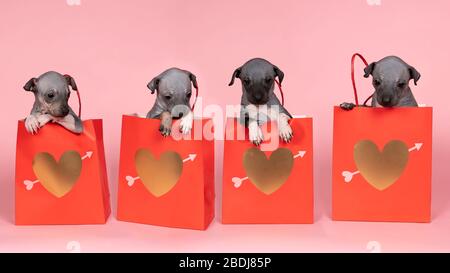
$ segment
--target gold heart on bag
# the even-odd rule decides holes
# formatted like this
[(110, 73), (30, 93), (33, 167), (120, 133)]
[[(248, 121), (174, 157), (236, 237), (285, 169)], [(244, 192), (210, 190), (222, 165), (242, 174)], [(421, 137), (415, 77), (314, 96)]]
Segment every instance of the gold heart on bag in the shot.
[(161, 154), (159, 160), (154, 157), (151, 152), (144, 148), (138, 149), (135, 154), (135, 165), (137, 173), (147, 190), (155, 196), (159, 197), (169, 192), (177, 183), (182, 173), (183, 167), (183, 161), (181, 157), (178, 153), (171, 151), (167, 151)]
[(408, 148), (404, 142), (397, 140), (389, 141), (384, 147), (382, 152), (379, 151), (376, 144), (369, 140), (362, 140), (355, 144), (354, 149), (354, 160), (358, 170), (368, 183), (377, 189), (381, 191), (386, 189), (396, 182), (399, 179), (407, 165), (409, 157), (409, 152)]
[(262, 192), (269, 195), (278, 190), (287, 180), (292, 170), (294, 161), (292, 153), (289, 149), (283, 148), (279, 148), (272, 153), (267, 160), (265, 153), (256, 148), (250, 148), (244, 153), (243, 160), (243, 166), (250, 181)]
[(73, 187), (77, 181), (81, 173), (82, 165), (82, 160), (80, 154), (75, 151), (67, 151), (63, 153), (58, 163), (51, 154), (44, 152), (36, 154), (32, 162), (33, 171), (43, 187), (53, 195), (59, 198), (67, 194)]

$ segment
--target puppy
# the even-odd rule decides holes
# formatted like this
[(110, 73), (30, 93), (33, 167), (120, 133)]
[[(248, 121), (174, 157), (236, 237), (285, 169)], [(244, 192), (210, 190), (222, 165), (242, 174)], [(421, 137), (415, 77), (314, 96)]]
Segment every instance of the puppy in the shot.
[(37, 133), (40, 128), (49, 122), (54, 122), (59, 124), (74, 133), (79, 134), (83, 132), (83, 126), (81, 120), (73, 111), (68, 104), (70, 93), (69, 85), (74, 90), (78, 90), (75, 81), (71, 76), (65, 75), (64, 76), (54, 71), (49, 71), (36, 78), (32, 78), (27, 82), (23, 88), (27, 91), (34, 92), (35, 100), (30, 114), (25, 120), (25, 126), (27, 131), (32, 134)]
[(235, 78), (241, 79), (242, 89), (240, 121), (246, 125), (249, 129), (249, 138), (252, 143), (256, 145), (260, 145), (264, 138), (261, 128), (258, 126), (269, 120), (276, 120), (278, 125), (279, 135), (283, 141), (290, 142), (293, 135), (289, 122), (292, 117), (289, 113), (280, 103), (274, 92), (275, 78), (278, 77), (280, 84), (283, 80), (284, 74), (279, 68), (268, 61), (260, 58), (256, 58), (248, 61), (243, 65), (235, 70), (230, 81), (229, 86), (233, 85)]
[[(372, 75), (372, 83), (375, 89), (372, 98), (371, 107), (417, 107), (418, 105), (409, 86), (409, 81), (412, 79), (416, 85), (421, 76), (419, 72), (413, 67), (408, 64), (398, 57), (394, 56), (388, 56), (377, 62), (373, 62), (364, 69), (364, 77), (368, 77)], [(356, 104), (350, 103), (343, 103), (339, 106), (346, 110), (350, 110), (354, 108)]]
[(161, 121), (159, 130), (164, 137), (171, 135), (172, 119), (176, 119), (181, 118), (179, 130), (184, 134), (188, 134), (191, 130), (193, 121), (193, 114), (191, 110), (190, 101), (192, 94), (191, 82), (195, 88), (198, 88), (197, 83), (196, 76), (188, 71), (177, 68), (170, 68), (154, 78), (147, 85), (153, 95), (157, 90), (157, 96), (154, 105), (145, 117), (155, 119), (160, 119)]

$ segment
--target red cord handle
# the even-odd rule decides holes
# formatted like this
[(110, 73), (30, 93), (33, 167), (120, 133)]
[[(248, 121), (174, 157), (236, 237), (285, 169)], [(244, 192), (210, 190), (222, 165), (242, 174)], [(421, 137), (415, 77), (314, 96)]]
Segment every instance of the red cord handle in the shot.
[[(354, 72), (354, 65), (356, 57), (359, 57), (366, 66), (368, 66), (368, 63), (362, 55), (358, 53), (356, 53), (352, 56), (351, 61), (351, 77), (354, 93), (355, 103), (358, 107), (359, 105), (358, 96), (356, 86)], [(370, 97), (364, 102), (364, 106), (367, 102), (371, 97)]]
[(283, 107), (284, 105), (284, 95), (281, 84), (278, 80), (275, 79), (275, 83), (276, 83), (279, 89), (281, 96), (282, 101), (281, 103)]
[[(79, 90), (72, 90), (75, 91), (77, 94), (79, 105), (78, 117), (81, 119), (81, 109), (82, 107), (80, 94)], [(71, 77), (70, 75), (66, 74), (65, 73), (64, 77)]]

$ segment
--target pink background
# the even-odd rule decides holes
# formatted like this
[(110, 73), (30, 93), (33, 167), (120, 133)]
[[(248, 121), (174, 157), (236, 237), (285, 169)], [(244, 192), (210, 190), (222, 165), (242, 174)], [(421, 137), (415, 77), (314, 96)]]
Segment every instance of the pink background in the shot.
[[(156, 1), (81, 0), (81, 5), (68, 5), (76, 0), (43, 0), (39, 1), (3, 0), (0, 4), (0, 82), (2, 89), (0, 160), (0, 251), (69, 251), (68, 242), (77, 241), (83, 252), (102, 251), (134, 251), (157, 252), (183, 251), (202, 252), (268, 251), (272, 252), (337, 251), (369, 252), (372, 244), (381, 246), (381, 251), (450, 251), (450, 211), (448, 201), (450, 186), (448, 179), (449, 145), (447, 140), (450, 136), (447, 83), (450, 60), (448, 29), (450, 22), (450, 1), (382, 0), (380, 5), (368, 5), (377, 0), (243, 1), (172, 0)], [(286, 74), (284, 85), (287, 109), (296, 114), (305, 114), (314, 117), (315, 194), (316, 198), (315, 225), (272, 225), (226, 226), (220, 224), (222, 142), (217, 142), (217, 216), (210, 228), (204, 232), (155, 227), (115, 221), (115, 215), (121, 114), (135, 112), (146, 113), (155, 99), (145, 86), (149, 80), (166, 68), (176, 66), (190, 70), (198, 76), (204, 106), (210, 104), (226, 105), (239, 103), (240, 87), (227, 87), (232, 71), (246, 60), (257, 56), (264, 57), (280, 67)], [(349, 71), (350, 55), (356, 51), (361, 52), (368, 60), (374, 61), (391, 54), (398, 55), (420, 71), (422, 78), (413, 90), (418, 101), (434, 107), (433, 205), (433, 223), (426, 224), (334, 222), (330, 220), (331, 180), (332, 106), (351, 99), (352, 92)], [(27, 80), (49, 70), (70, 73), (76, 80), (82, 94), (83, 104), (83, 118), (103, 118), (108, 172), (112, 197), (113, 215), (105, 226), (41, 226), (19, 227), (13, 225), (14, 208), (13, 187), (17, 120), (25, 117), (31, 109), (33, 95), (21, 89)], [(358, 82), (363, 98), (371, 92), (370, 81), (358, 74)], [(364, 67), (359, 64), (358, 72)]]

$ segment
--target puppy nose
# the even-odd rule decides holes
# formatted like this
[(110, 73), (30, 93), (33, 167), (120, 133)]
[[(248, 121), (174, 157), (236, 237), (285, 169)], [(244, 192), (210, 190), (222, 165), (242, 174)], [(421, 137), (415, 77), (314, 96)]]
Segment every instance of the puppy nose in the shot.
[(261, 100), (262, 96), (260, 93), (256, 93), (254, 96), (256, 100), (259, 100), (257, 101)]
[(391, 96), (383, 96), (382, 98), (382, 102), (388, 104), (391, 102)]

